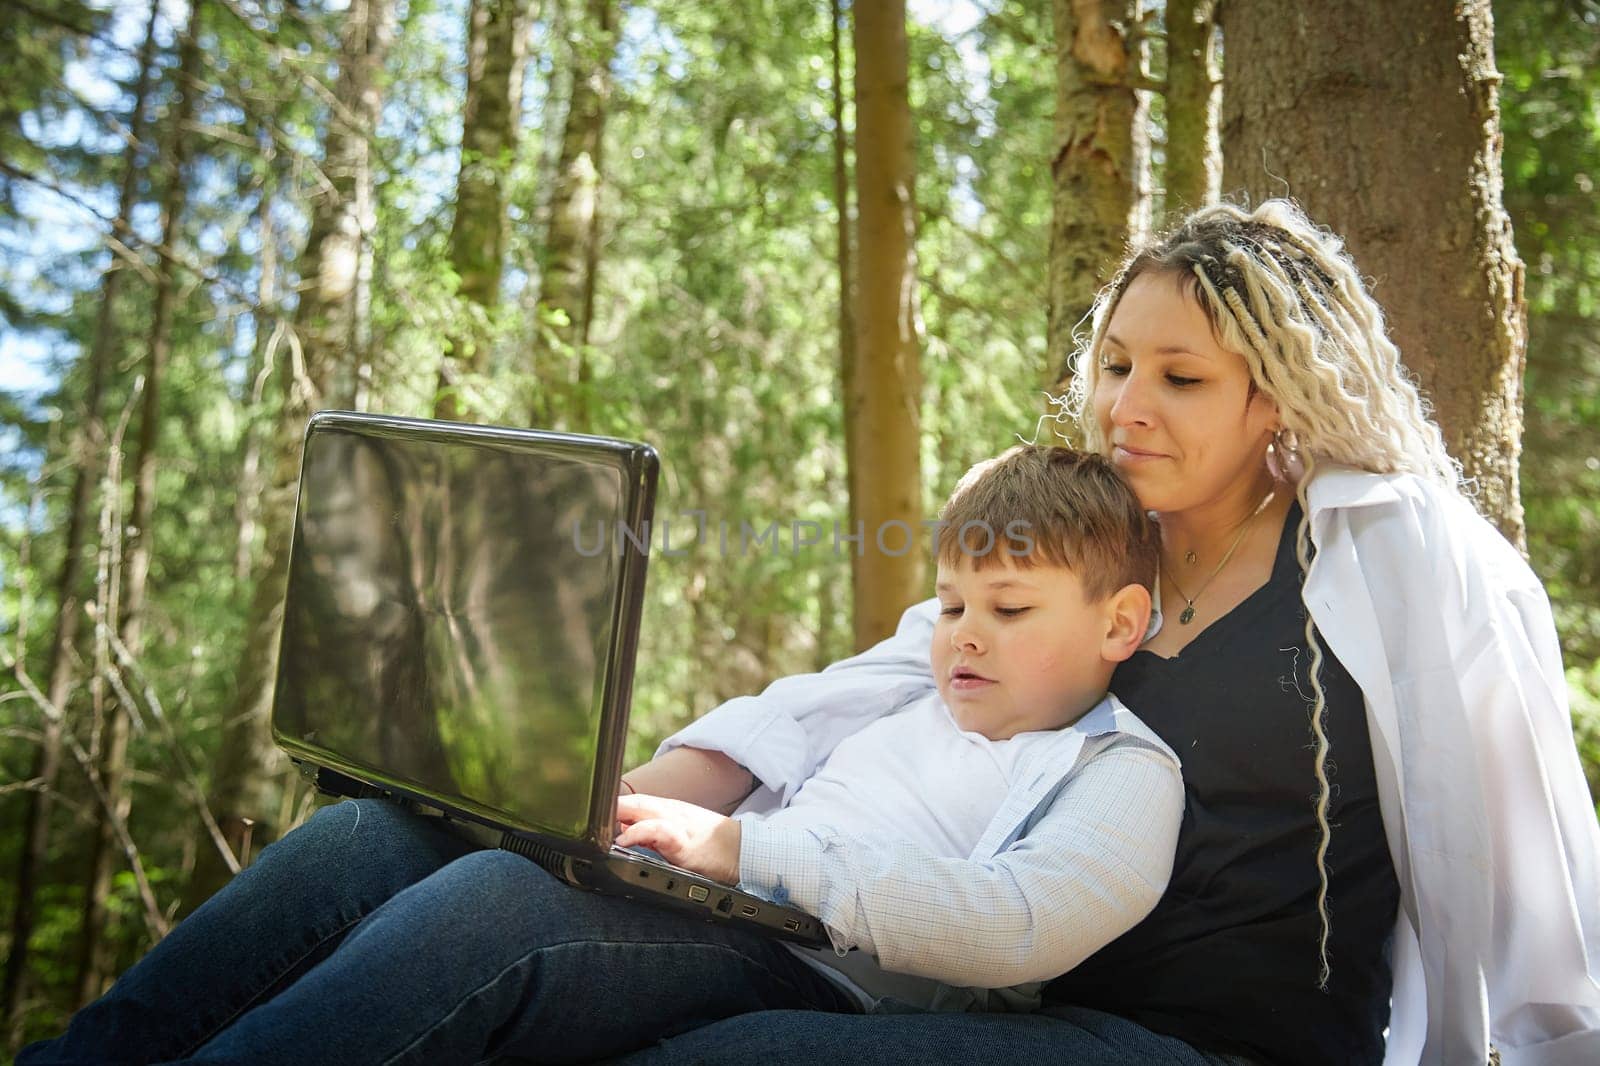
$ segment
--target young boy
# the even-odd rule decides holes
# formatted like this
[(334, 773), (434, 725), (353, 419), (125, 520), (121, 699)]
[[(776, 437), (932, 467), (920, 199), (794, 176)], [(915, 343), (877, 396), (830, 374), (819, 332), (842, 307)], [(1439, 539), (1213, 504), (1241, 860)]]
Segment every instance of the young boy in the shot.
[(937, 616), (929, 649), (936, 689), (865, 725), (824, 711), (802, 724), (786, 716), (781, 682), (759, 698), (727, 703), (666, 742), (657, 760), (626, 775), (623, 787), (646, 793), (680, 746), (723, 752), (752, 769), (762, 785), (731, 818), (687, 803), (637, 793), (619, 797), (620, 844), (649, 846), (677, 864), (815, 914), (824, 921), (836, 951), (795, 950), (858, 998), (864, 1009), (1027, 1006), (1041, 981), (1065, 971), (1149, 913), (1166, 884), (1183, 806), (1177, 758), (1106, 690), (1113, 668), (1139, 648), (1148, 628), (1157, 562), (1157, 533), (1124, 482), (1104, 459), (1058, 447), (1021, 446), (975, 467), (960, 481), (942, 513), (937, 545)]

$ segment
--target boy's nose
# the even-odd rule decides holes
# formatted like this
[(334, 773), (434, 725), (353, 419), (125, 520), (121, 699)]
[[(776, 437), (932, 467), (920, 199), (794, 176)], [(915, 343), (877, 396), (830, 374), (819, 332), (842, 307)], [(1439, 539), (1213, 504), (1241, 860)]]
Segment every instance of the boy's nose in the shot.
[(952, 633), (952, 646), (958, 650), (975, 651), (981, 651), (982, 645), (980, 638), (971, 625), (963, 624), (955, 628)]

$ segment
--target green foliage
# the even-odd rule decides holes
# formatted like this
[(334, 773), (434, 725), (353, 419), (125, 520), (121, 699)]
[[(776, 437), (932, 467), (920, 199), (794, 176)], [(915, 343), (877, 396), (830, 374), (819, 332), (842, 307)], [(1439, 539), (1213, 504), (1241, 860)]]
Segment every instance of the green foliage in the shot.
[[(927, 330), (925, 360), (930, 388), (924, 402), (924, 429), (935, 462), (924, 470), (936, 508), (970, 464), (999, 452), (1021, 437), (1032, 440), (1053, 368), (1047, 366), (1044, 341), (1051, 193), (1049, 156), (1053, 139), (1054, 67), (1039, 59), (1053, 47), (1049, 4), (1036, 2), (1004, 4), (951, 43), (926, 30), (914, 36), (914, 68), (926, 83), (920, 95), (934, 114), (924, 124), (948, 161), (942, 169), (951, 192), (927, 204), (918, 243)], [(961, 54), (983, 57), (970, 74)]]
[(1600, 661), (1588, 668), (1570, 667), (1567, 672), (1568, 690), (1570, 695), (1574, 734), (1590, 792), (1595, 800), (1598, 814), (1600, 814)]
[(1506, 204), (1514, 221), (1518, 251), (1527, 266), (1526, 292), (1529, 314), (1522, 483), (1531, 557), (1552, 598), (1568, 662), (1584, 670), (1600, 659), (1600, 313), (1600, 198), (1593, 193), (1600, 178), (1600, 4), (1587, 0), (1555, 4), (1526, 0), (1500, 0), (1495, 4), (1498, 65), (1506, 77), (1501, 96)]

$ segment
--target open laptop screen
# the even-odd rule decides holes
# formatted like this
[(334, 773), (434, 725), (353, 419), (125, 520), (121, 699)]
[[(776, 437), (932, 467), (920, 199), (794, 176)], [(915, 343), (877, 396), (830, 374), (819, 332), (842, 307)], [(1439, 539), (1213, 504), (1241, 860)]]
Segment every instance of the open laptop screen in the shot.
[(646, 447), (617, 441), (380, 417), (319, 413), (307, 433), (288, 584), (273, 720), (274, 739), (293, 754), (376, 783), (392, 785), (513, 826), (576, 839), (597, 819), (609, 820), (634, 655), (645, 560), (618, 527), (638, 531), (654, 486), (654, 454)]

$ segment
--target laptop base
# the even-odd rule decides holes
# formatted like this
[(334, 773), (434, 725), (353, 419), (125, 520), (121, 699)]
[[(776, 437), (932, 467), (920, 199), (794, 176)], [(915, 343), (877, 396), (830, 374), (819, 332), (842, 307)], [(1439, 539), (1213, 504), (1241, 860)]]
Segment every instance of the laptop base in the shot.
[(459, 815), (396, 790), (381, 788), (334, 770), (295, 759), (300, 773), (321, 793), (340, 798), (376, 798), (396, 803), (422, 816), (438, 818), (444, 828), (481, 847), (502, 849), (521, 855), (569, 885), (587, 891), (597, 891), (663, 906), (709, 922), (728, 922), (807, 947), (820, 948), (831, 944), (819, 919), (791, 907), (785, 907), (657, 859), (618, 848), (594, 857), (577, 853), (568, 841), (559, 846), (532, 834), (521, 834)]

